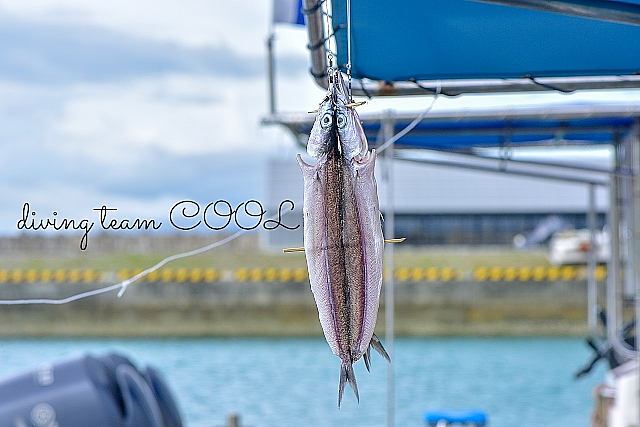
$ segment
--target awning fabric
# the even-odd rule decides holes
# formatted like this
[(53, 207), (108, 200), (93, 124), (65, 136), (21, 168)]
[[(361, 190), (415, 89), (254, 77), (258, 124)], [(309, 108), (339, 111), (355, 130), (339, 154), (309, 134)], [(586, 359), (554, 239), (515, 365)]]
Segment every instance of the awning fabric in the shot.
[[(442, 79), (468, 79), (621, 75), (638, 73), (640, 67), (640, 26), (610, 22), (522, 8), (464, 0), (351, 0), (351, 52), (353, 78), (366, 78), (384, 81), (396, 81)], [(332, 24), (335, 32), (339, 65), (347, 63), (347, 27), (346, 0), (332, 0)]]

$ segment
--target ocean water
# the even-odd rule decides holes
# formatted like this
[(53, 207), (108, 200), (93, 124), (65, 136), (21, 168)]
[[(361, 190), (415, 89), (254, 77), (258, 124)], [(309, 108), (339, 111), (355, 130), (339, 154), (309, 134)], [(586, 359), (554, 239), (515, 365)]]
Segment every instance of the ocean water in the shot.
[[(270, 426), (385, 426), (387, 421), (387, 362), (376, 353), (372, 353), (372, 373), (367, 372), (361, 360), (354, 365), (360, 396), (359, 405), (347, 385), (341, 408), (337, 407), (339, 361), (323, 339), (222, 339), (68, 340), (54, 339), (0, 340), (0, 379), (48, 363), (86, 353), (97, 355), (116, 350), (141, 367), (152, 365), (160, 370), (174, 395), (187, 427), (223, 427), (229, 414), (239, 413), (242, 425), (255, 427)], [(592, 402), (592, 388), (604, 378), (605, 371), (603, 363), (586, 378), (577, 381), (572, 376), (591, 356), (583, 340), (576, 338), (398, 338), (395, 344), (395, 426), (425, 426), (422, 417), (426, 409), (481, 409), (486, 411), (490, 427), (588, 426)]]

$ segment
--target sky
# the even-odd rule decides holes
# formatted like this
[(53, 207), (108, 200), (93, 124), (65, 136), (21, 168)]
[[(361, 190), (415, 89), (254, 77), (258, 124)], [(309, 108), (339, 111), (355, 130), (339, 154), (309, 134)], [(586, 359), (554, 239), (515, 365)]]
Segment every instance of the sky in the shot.
[[(267, 157), (296, 148), (292, 138), (281, 129), (261, 127), (260, 120), (268, 110), (266, 39), (270, 30), (271, 4), (270, 0), (225, 2), (204, 0), (170, 1), (124, 1), (92, 2), (69, 0), (1, 1), (0, 6), (0, 193), (3, 201), (0, 207), (0, 235), (16, 234), (26, 202), (35, 221), (57, 218), (98, 220), (96, 209), (104, 205), (114, 209), (113, 219), (153, 218), (167, 223), (170, 207), (183, 200), (192, 200), (203, 206), (220, 198), (235, 204), (251, 199), (260, 199), (264, 189), (264, 165)], [(279, 103), (293, 110), (310, 110), (323, 92), (309, 79), (305, 28), (280, 25), (276, 37)]]
[[(77, 0), (0, 0), (0, 236), (34, 231), (18, 228), (29, 204), (28, 219), (43, 220), (86, 219), (100, 227), (97, 208), (108, 206), (110, 219), (153, 219), (163, 223), (162, 231), (176, 231), (168, 222), (170, 209), (181, 201), (192, 200), (202, 207), (221, 198), (235, 205), (251, 199), (262, 200), (266, 191), (266, 159), (275, 156), (294, 157), (300, 150), (290, 135), (278, 127), (264, 127), (259, 123), (269, 109), (267, 72), (266, 39), (271, 30), (272, 0), (215, 1), (211, 0), (115, 0), (104, 2)], [(275, 28), (277, 110), (299, 112), (315, 109), (324, 94), (310, 76), (305, 28), (278, 24)], [(545, 95), (529, 94), (506, 96), (463, 96), (452, 99), (438, 98), (434, 109), (504, 106), (532, 103), (611, 98), (609, 94)], [(430, 97), (409, 100), (373, 100), (361, 108), (362, 112), (387, 109), (418, 109), (431, 105)], [(637, 92), (625, 93), (621, 99), (638, 100)]]

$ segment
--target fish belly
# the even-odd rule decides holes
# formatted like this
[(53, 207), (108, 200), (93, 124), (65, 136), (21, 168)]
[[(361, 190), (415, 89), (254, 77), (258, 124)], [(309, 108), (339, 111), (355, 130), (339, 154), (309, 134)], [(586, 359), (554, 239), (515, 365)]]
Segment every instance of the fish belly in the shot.
[(311, 286), (318, 309), (320, 321), (326, 338), (333, 352), (347, 363), (354, 363), (366, 352), (372, 337), (376, 321), (382, 280), (382, 257), (383, 241), (374, 172), (375, 154), (366, 156), (361, 162), (344, 159), (337, 149), (331, 151), (314, 166), (308, 165), (298, 156), (304, 179), (304, 229), (305, 249)]

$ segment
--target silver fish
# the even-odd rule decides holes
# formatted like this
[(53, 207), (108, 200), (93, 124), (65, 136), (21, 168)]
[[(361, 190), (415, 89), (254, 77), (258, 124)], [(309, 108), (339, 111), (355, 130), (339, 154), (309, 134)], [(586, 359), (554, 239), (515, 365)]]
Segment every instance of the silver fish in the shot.
[(366, 154), (368, 150), (368, 143), (360, 120), (355, 108), (345, 106), (352, 103), (347, 86), (340, 72), (334, 74), (335, 83), (336, 113), (336, 120), (341, 146), (345, 157), (350, 160), (354, 158), (358, 159)]
[[(308, 165), (298, 154), (298, 161), (304, 177), (304, 244), (311, 286), (325, 337), (331, 349), (341, 360), (338, 406), (340, 406), (345, 385), (349, 383), (359, 401), (358, 389), (352, 365), (363, 356), (368, 370), (370, 365), (370, 347), (374, 348), (389, 361), (389, 357), (374, 332), (377, 316), (382, 279), (383, 239), (374, 169), (376, 156), (375, 151), (363, 153), (367, 146), (365, 137), (357, 115), (343, 100), (344, 81), (338, 71), (333, 78), (327, 96), (320, 107), (309, 142), (314, 147), (308, 152), (319, 159), (316, 165)], [(339, 116), (346, 118), (344, 126), (340, 127)], [(324, 121), (327, 116), (332, 121)]]
[(335, 112), (333, 100), (333, 89), (330, 87), (326, 97), (320, 104), (316, 118), (310, 134), (307, 146), (307, 153), (314, 158), (319, 158), (327, 153), (330, 145), (330, 131), (334, 124), (334, 116)]

